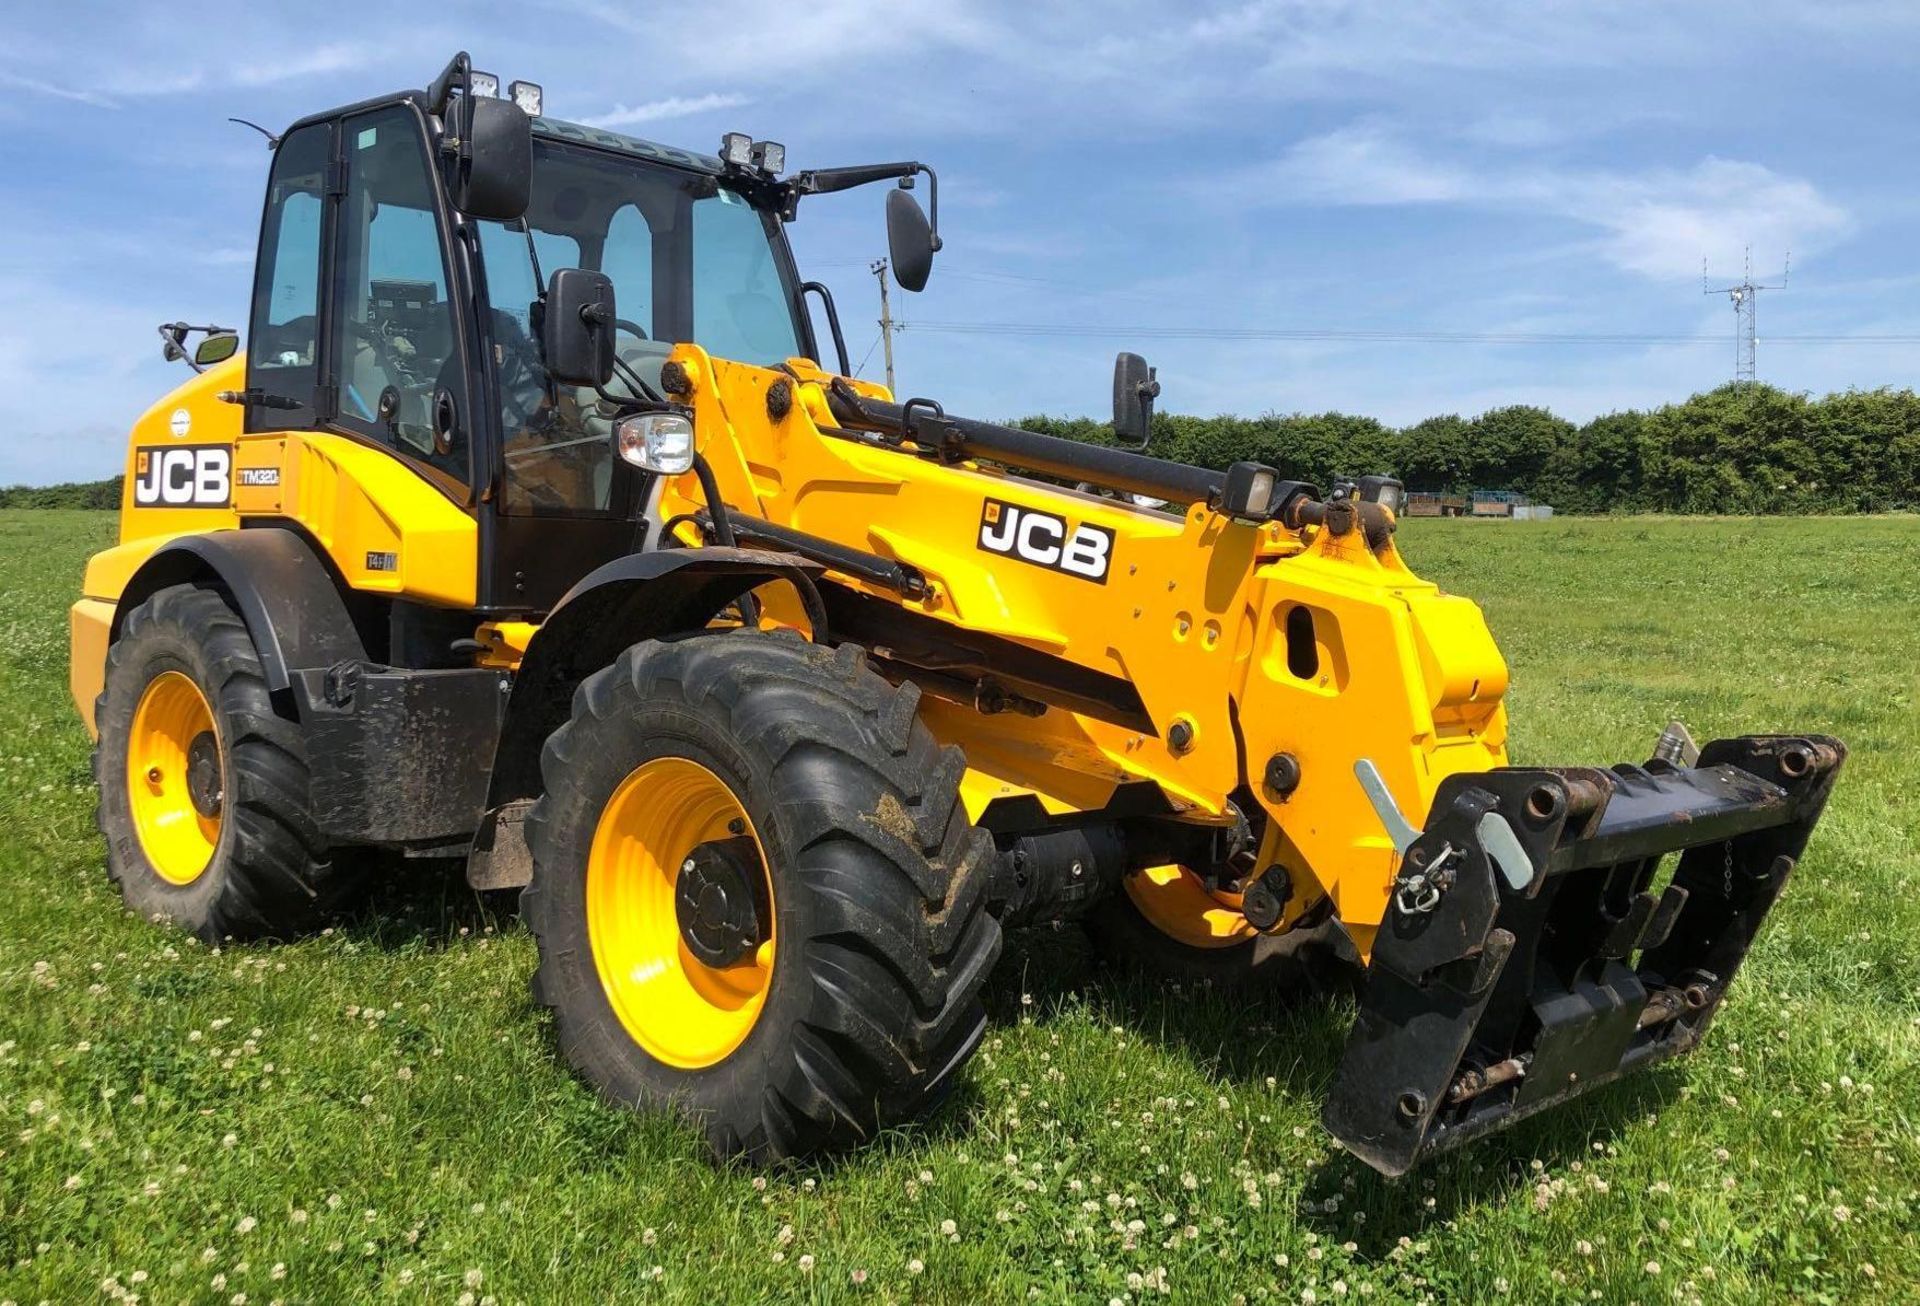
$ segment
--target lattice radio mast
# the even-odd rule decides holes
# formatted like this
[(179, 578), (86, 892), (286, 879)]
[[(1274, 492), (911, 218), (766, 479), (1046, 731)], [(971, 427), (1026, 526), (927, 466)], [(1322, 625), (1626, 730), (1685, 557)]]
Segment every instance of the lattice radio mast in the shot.
[(1756, 380), (1757, 298), (1759, 291), (1783, 289), (1787, 285), (1790, 256), (1783, 260), (1782, 281), (1777, 284), (1760, 284), (1753, 281), (1750, 245), (1746, 251), (1743, 282), (1733, 285), (1715, 287), (1708, 282), (1707, 263), (1703, 258), (1703, 293), (1710, 295), (1724, 294), (1729, 297), (1735, 312), (1735, 384), (1751, 383)]

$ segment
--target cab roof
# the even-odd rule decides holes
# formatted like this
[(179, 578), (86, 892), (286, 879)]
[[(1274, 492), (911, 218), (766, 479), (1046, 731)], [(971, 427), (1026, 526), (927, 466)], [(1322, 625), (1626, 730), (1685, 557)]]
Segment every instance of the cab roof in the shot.
[[(536, 115), (531, 120), (534, 135), (581, 144), (717, 176), (724, 175), (726, 169), (718, 156), (683, 149), (599, 128)], [(302, 127), (397, 102), (411, 103), (425, 113), (426, 91), (410, 89), (310, 114), (295, 121), (282, 133), (282, 137)]]
[(724, 166), (717, 156), (691, 151), (593, 127), (540, 116), (531, 119), (534, 134), (587, 145), (718, 176), (723, 174)]

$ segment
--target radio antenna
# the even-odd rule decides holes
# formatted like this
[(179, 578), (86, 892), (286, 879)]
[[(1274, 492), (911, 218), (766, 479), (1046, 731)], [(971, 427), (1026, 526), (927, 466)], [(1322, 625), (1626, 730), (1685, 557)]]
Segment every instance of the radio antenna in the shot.
[(247, 127), (260, 133), (266, 140), (268, 149), (277, 149), (281, 138), (258, 124), (238, 117), (228, 117), (227, 121)]

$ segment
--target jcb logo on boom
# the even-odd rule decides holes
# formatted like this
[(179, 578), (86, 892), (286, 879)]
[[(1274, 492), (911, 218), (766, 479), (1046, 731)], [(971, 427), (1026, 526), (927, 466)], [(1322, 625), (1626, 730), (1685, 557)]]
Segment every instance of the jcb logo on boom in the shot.
[(1107, 576), (1114, 540), (1114, 531), (1086, 522), (1070, 529), (1066, 520), (1044, 511), (990, 499), (984, 501), (979, 536), (979, 548), (1103, 584)]
[(148, 447), (137, 450), (133, 497), (136, 507), (225, 507), (230, 500), (232, 448), (222, 445)]

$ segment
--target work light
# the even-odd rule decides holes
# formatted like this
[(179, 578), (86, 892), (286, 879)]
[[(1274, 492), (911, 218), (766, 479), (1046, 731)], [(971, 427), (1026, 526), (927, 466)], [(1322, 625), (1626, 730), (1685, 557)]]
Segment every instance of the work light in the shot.
[(616, 437), (619, 453), (624, 460), (647, 471), (668, 475), (684, 473), (691, 468), (695, 454), (693, 426), (690, 418), (682, 413), (656, 412), (629, 417), (617, 424)]
[(747, 168), (753, 165), (753, 143), (751, 137), (744, 133), (731, 132), (723, 134), (720, 147), (720, 157), (726, 165), (736, 168)]
[(473, 95), (486, 98), (497, 98), (500, 90), (500, 81), (496, 74), (474, 71), (470, 75), (470, 87)]
[(1262, 521), (1270, 517), (1275, 506), (1273, 500), (1279, 477), (1275, 469), (1251, 462), (1235, 462), (1227, 471), (1219, 509), (1228, 516), (1247, 520)]
[(1397, 515), (1402, 509), (1404, 501), (1404, 486), (1398, 479), (1383, 475), (1369, 475), (1360, 477), (1357, 482), (1357, 494), (1362, 501), (1375, 502)]
[(509, 85), (509, 93), (512, 100), (520, 109), (530, 117), (540, 116), (542, 111), (543, 92), (540, 85), (529, 82), (516, 80)]
[(752, 146), (751, 157), (754, 165), (770, 176), (776, 176), (785, 170), (785, 149), (783, 144), (769, 141), (762, 141)]

